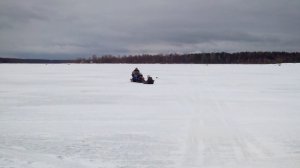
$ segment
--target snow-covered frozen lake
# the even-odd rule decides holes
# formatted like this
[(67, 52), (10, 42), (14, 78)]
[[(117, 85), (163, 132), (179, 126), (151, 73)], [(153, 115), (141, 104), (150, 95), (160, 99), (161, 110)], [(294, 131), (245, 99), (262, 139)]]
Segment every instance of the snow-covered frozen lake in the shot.
[[(164, 168), (197, 168), (201, 167), (250, 168), (300, 168), (300, 64), (266, 65), (127, 65), (94, 64), (88, 65), (73, 64), (47, 65), (39, 64), (35, 65), (25, 64), (0, 64), (0, 168), (7, 168)], [(154, 85), (146, 85), (129, 82), (131, 71), (138, 66), (144, 75), (151, 74), (156, 80)]]

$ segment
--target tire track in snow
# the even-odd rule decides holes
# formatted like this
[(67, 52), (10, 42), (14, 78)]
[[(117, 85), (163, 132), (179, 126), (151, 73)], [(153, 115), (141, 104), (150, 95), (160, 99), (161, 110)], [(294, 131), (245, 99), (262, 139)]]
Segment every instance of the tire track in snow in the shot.
[[(189, 125), (187, 134), (184, 146), (185, 146), (182, 163), (179, 167), (198, 167), (199, 164), (203, 162), (203, 153), (204, 147), (202, 139), (201, 134), (199, 134), (199, 130), (201, 130), (203, 126), (203, 120), (201, 117), (202, 109), (197, 110), (198, 106), (196, 107), (192, 105), (197, 104), (198, 98), (197, 99), (198, 94), (197, 87), (196, 89), (195, 85), (190, 85), (194, 87), (190, 90), (193, 90), (191, 94), (191, 92), (186, 93), (186, 95), (182, 96), (183, 99), (181, 100), (186, 108), (186, 113), (190, 115), (190, 119), (187, 124)], [(190, 79), (189, 83), (193, 83), (193, 80)]]
[[(0, 155), (4, 158), (10, 158), (11, 161), (15, 160), (23, 162), (27, 163), (26, 164), (22, 163), (22, 166), (37, 167), (71, 167), (76, 168), (91, 167), (88, 165), (84, 165), (78, 161), (74, 162), (73, 160), (69, 160), (60, 156), (50, 155), (41, 153), (37, 153), (32, 151), (28, 151), (24, 149), (20, 148), (1, 148), (0, 153)], [(13, 163), (14, 165), (17, 163)]]
[(234, 155), (236, 157), (240, 156), (239, 160), (243, 160), (243, 162), (251, 161), (256, 160), (267, 158), (269, 158), (273, 156), (273, 152), (256, 139), (253, 135), (249, 134), (246, 130), (241, 130), (231, 117), (233, 117), (234, 116), (230, 116), (231, 109), (230, 108), (226, 103), (219, 100), (215, 92), (210, 87), (210, 97), (214, 99), (215, 100), (211, 102), (214, 102), (215, 106), (217, 112), (221, 114), (220, 116), (223, 116), (222, 120), (230, 136), (231, 141), (231, 145), (237, 146), (236, 147)]
[[(229, 166), (243, 163), (244, 164), (250, 164), (256, 161), (267, 159), (272, 157), (273, 153), (257, 139), (249, 134), (244, 130), (240, 130), (230, 115), (231, 108), (224, 102), (220, 101), (218, 96), (209, 85), (205, 85), (205, 89), (193, 88), (194, 92), (189, 94), (183, 101), (191, 116), (189, 123), (189, 128), (185, 144), (185, 148), (182, 166), (197, 167), (202, 166), (225, 165)], [(196, 106), (191, 107), (192, 104), (196, 104)], [(206, 102), (199, 102), (204, 100)]]

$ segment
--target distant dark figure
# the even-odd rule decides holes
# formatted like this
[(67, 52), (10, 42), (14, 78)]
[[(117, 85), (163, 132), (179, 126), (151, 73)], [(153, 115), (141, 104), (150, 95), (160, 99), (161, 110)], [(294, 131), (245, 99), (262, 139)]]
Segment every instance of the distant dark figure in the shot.
[(132, 73), (132, 77), (137, 77), (141, 75), (141, 74), (138, 68), (135, 68)]
[(131, 81), (134, 82), (139, 82), (141, 83), (145, 82), (143, 75), (141, 74), (138, 68), (135, 68), (132, 73), (132, 77)]
[(148, 75), (147, 78), (148, 76), (147, 81), (144, 82), (144, 84), (154, 84), (154, 81), (152, 77)]

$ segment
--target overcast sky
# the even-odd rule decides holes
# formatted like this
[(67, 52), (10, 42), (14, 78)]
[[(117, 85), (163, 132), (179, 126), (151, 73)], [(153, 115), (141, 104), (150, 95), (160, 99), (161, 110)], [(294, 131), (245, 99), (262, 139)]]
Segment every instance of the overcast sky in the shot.
[(246, 51), (300, 51), (300, 0), (46, 0), (0, 0), (0, 57), (49, 58), (53, 59), (64, 58), (88, 57), (94, 54), (98, 55), (111, 54), (116, 55), (150, 53), (176, 53), (210, 52), (223, 51), (227, 52)]

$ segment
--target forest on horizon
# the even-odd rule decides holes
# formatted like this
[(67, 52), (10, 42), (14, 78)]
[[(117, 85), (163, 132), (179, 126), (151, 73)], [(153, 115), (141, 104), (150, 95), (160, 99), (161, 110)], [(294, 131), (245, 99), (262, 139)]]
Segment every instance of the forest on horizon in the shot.
[(8, 58), (0, 58), (0, 63), (97, 63), (111, 63), (144, 64), (207, 64), (266, 64), (289, 63), (300, 63), (300, 52), (240, 52), (234, 53), (218, 52), (216, 53), (203, 53), (181, 54), (159, 54), (153, 55), (149, 54), (135, 55), (117, 56), (109, 55), (100, 56), (94, 55), (88, 58), (82, 58), (67, 60), (61, 60), (39, 59), (30, 59)]

